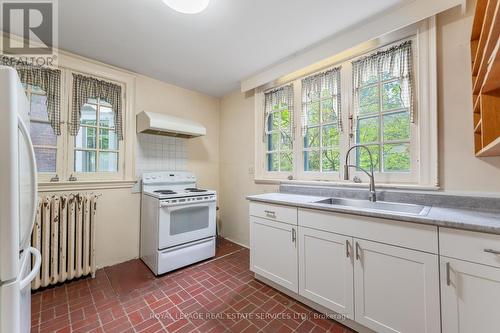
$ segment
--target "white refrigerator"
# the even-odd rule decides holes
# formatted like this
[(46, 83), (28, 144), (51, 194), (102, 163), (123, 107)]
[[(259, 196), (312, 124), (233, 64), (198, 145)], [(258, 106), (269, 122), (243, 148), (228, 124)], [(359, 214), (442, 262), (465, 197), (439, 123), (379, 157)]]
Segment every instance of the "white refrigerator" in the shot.
[(0, 333), (6, 333), (29, 332), (31, 325), (31, 282), (40, 269), (41, 257), (38, 250), (30, 246), (30, 236), (36, 216), (37, 202), (37, 171), (34, 151), (29, 132), (29, 103), (16, 71), (8, 67), (0, 66), (0, 220)]

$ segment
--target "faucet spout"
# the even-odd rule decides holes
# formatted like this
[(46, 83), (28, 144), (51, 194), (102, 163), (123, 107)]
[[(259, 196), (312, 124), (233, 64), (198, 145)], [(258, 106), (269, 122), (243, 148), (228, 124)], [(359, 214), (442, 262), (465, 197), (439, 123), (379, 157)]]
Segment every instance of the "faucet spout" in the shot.
[[(376, 193), (374, 175), (374, 167), (372, 154), (368, 147), (364, 145), (354, 145), (347, 151), (345, 159), (344, 170), (344, 180), (349, 180), (349, 168), (356, 168), (362, 171), (367, 174), (370, 180), (369, 189), (369, 200), (372, 202), (376, 202), (377, 198), (376, 197)], [(370, 172), (358, 166), (349, 164), (349, 156), (352, 150), (356, 148), (361, 148), (365, 149), (368, 153), (370, 160)]]

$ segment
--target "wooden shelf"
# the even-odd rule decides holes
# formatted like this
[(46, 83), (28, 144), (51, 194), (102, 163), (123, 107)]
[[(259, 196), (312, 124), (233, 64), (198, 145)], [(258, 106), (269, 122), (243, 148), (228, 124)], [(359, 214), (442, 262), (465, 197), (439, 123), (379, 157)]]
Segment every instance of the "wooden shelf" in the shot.
[(497, 138), (497, 139), (476, 153), (476, 156), (481, 157), (500, 156), (500, 137)]
[(475, 12), (475, 15), (472, 28), (471, 36), (471, 40), (479, 40), (480, 35), (483, 24), (485, 13), (488, 1), (486, 0), (477, 0)]
[(498, 9), (500, 4), (499, 0), (488, 0), (484, 19), (480, 37), (473, 63), (472, 71), (473, 79), (473, 93), (478, 94), (481, 90), (488, 66), (488, 62), (491, 54), (497, 43), (500, 30), (500, 18), (498, 15)]
[(473, 91), (473, 109), (474, 141), (475, 153), (477, 157), (492, 156), (500, 156), (500, 42), (500, 0), (478, 0), (476, 4), (476, 10), (471, 35), (471, 68)]
[(474, 132), (476, 134), (481, 134), (481, 126), (482, 122), (480, 119), (479, 121), (475, 127)]
[[(473, 113), (476, 115), (479, 115), (479, 119), (480, 117), (480, 99), (478, 96), (475, 100), (473, 109)], [(475, 120), (475, 124), (477, 123)]]
[(486, 93), (499, 89), (500, 89), (500, 51), (499, 53), (500, 45), (500, 38), (497, 42), (496, 46), (489, 61), (488, 68), (485, 77), (483, 86), (481, 92)]

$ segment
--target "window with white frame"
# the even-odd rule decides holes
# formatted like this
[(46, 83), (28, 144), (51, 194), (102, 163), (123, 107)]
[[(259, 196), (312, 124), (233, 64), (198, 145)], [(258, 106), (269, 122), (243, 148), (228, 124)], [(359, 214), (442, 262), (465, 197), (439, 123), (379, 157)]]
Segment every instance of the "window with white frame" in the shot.
[(335, 68), (330, 70), (304, 78), (301, 83), (302, 87), (302, 126), (304, 171), (309, 172), (332, 172), (339, 171), (340, 159), (340, 149), (339, 151), (341, 122), (340, 109), (340, 68)]
[(89, 99), (84, 105), (81, 110), (80, 123), (80, 129), (74, 141), (74, 171), (83, 173), (100, 172), (118, 172), (119, 148), (119, 142), (117, 138), (114, 117), (114, 112), (111, 104), (99, 98), (97, 99)]
[(47, 101), (46, 92), (37, 86), (29, 84), (23, 84), (30, 104), (30, 135), (33, 143), (37, 165), (38, 173), (56, 173), (57, 168), (58, 138), (50, 124), (47, 108)]
[(94, 179), (98, 178), (113, 179), (119, 177), (122, 173), (123, 148), (121, 143), (123, 139), (122, 102), (123, 97), (121, 84), (99, 79), (95, 77), (72, 72), (71, 77), (72, 97), (70, 115), (70, 125), (67, 132), (70, 136), (70, 150), (68, 155), (72, 157), (69, 162), (71, 173), (78, 179)]
[[(376, 170), (380, 172), (399, 172), (406, 173), (411, 171), (411, 144), (412, 140), (410, 126), (413, 119), (413, 103), (412, 48), (411, 41), (407, 41), (385, 50), (377, 52), (352, 63), (352, 74), (354, 115), (355, 119), (355, 143), (367, 146), (371, 152)], [(369, 153), (364, 149), (356, 149), (356, 165), (367, 170), (370, 166)]]
[(293, 87), (289, 85), (265, 93), (264, 131), (266, 146), (265, 154), (266, 162), (266, 170), (269, 172), (287, 172), (292, 171), (294, 162), (293, 155), (293, 147), (292, 145), (294, 133), (293, 118), (294, 118), (293, 105)]
[[(122, 93), (122, 84), (75, 73), (68, 69), (52, 69), (25, 65), (12, 58), (4, 58), (1, 64), (13, 67), (17, 70), (30, 104), (30, 134), (34, 148), (40, 183), (73, 180), (119, 180), (125, 177), (123, 156), (125, 151), (122, 108), (125, 99)], [(71, 76), (75, 77), (72, 81), (67, 78)], [(65, 105), (71, 108), (60, 108)], [(67, 85), (61, 86), (61, 81)]]
[[(295, 79), (287, 84), (293, 92), (295, 104), (301, 106), (300, 110), (291, 114), (293, 122), (302, 124), (299, 128), (292, 128), (292, 142), (287, 144), (287, 153), (291, 153), (292, 169), (286, 168), (287, 172), (270, 172), (269, 154), (273, 152), (267, 142), (257, 141), (256, 154), (256, 164), (264, 167), (256, 169), (256, 179), (288, 179), (313, 181), (318, 180), (341, 180), (346, 153), (351, 146), (358, 144), (367, 146), (373, 154), (375, 177), (378, 183), (403, 184), (434, 187), (437, 183), (436, 165), (437, 161), (437, 114), (435, 94), (431, 89), (435, 86), (435, 48), (434, 42), (435, 30), (433, 20), (425, 20), (413, 26), (415, 35), (407, 36), (409, 30), (388, 34), (383, 45), (380, 41), (365, 43), (356, 49), (363, 51), (345, 58), (329, 69), (304, 77)], [(357, 172), (351, 172), (351, 177), (357, 176), (365, 183), (366, 177), (360, 169), (370, 169), (369, 155), (365, 149), (356, 149), (350, 155), (349, 164), (355, 164), (358, 168)], [(259, 121), (259, 114), (266, 113), (256, 102), (256, 131), (262, 129), (266, 138), (279, 129), (278, 125), (271, 127)], [(257, 92), (256, 98), (269, 98), (262, 93)], [(417, 105), (426, 109), (417, 115)], [(393, 37), (393, 42), (387, 42)]]

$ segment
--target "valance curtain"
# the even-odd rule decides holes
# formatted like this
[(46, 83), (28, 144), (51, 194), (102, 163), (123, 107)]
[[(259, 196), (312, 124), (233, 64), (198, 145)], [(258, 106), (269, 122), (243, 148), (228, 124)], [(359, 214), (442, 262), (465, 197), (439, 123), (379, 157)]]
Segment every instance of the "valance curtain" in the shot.
[(265, 93), (264, 110), (264, 140), (267, 136), (267, 133), (269, 129), (268, 123), (270, 116), (275, 109), (276, 106), (280, 107), (286, 105), (288, 108), (290, 119), (290, 128), (293, 133), (294, 126), (293, 105), (293, 86), (290, 84), (270, 91)]
[(90, 77), (73, 73), (73, 84), (72, 107), (71, 119), (70, 134), (74, 136), (78, 134), (80, 128), (81, 110), (84, 104), (86, 104), (89, 98), (100, 99), (104, 100), (112, 105), (113, 110), (117, 136), (118, 140), (123, 140), (123, 129), (122, 106), (122, 94), (120, 85)]
[(22, 83), (38, 87), (44, 91), (46, 95), (46, 99), (48, 119), (56, 135), (61, 135), (61, 129), (60, 97), (61, 91), (61, 71), (57, 69), (53, 69), (35, 66), (26, 64), (16, 59), (3, 56), (4, 57), (0, 57), (0, 64), (6, 66), (15, 68), (19, 76)]
[[(307, 77), (302, 80), (302, 101), (303, 105), (316, 99), (317, 100), (324, 98), (325, 94), (335, 100), (336, 97), (336, 105), (332, 105), (337, 113), (337, 124), (339, 129), (343, 131), (341, 104), (341, 93), (340, 84), (341, 86), (340, 74), (341, 66), (330, 70)], [(302, 134), (305, 136), (308, 123), (307, 107), (302, 107)]]
[(358, 115), (359, 105), (359, 94), (360, 88), (375, 77), (398, 78), (400, 83), (401, 91), (401, 99), (403, 106), (409, 109), (410, 117), (412, 124), (414, 121), (414, 105), (413, 86), (414, 82), (413, 71), (412, 41), (406, 41), (402, 43), (353, 62), (353, 90), (354, 110)]

